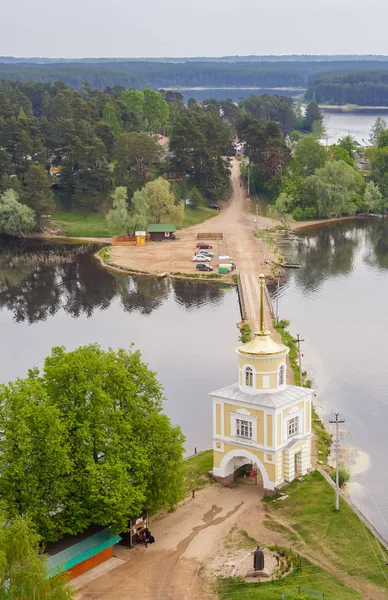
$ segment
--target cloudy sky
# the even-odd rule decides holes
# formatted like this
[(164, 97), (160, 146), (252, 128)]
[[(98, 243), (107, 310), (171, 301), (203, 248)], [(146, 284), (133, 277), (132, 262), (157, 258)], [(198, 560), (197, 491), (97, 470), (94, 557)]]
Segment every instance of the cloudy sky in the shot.
[(384, 0), (276, 0), (69, 0), (63, 2), (49, 2), (45, 0), (0, 0), (0, 55), (65, 57), (108, 56), (116, 57), (207, 56), (262, 54), (388, 54), (388, 38), (386, 34), (388, 19), (388, 2)]

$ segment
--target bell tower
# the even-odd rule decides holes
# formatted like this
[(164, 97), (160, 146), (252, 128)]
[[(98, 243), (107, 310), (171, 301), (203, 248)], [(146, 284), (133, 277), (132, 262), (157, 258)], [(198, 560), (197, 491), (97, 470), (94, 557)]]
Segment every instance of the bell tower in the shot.
[(213, 399), (213, 475), (217, 480), (226, 485), (230, 484), (244, 464), (253, 466), (262, 483), (265, 493), (269, 493), (297, 476), (305, 474), (311, 466), (311, 442), (312, 432), (311, 423), (313, 390), (288, 384), (286, 382), (288, 346), (274, 341), (265, 326), (264, 311), (264, 292), (265, 280), (264, 275), (260, 275), (260, 321), (258, 330), (254, 335), (253, 339), (237, 348), (239, 378), (237, 382), (215, 391), (210, 394)]
[(264, 275), (260, 275), (260, 324), (259, 331), (254, 333), (254, 338), (236, 349), (238, 355), (239, 373), (239, 386), (241, 391), (248, 394), (268, 393), (283, 390), (286, 384), (286, 370), (287, 368), (286, 359), (290, 349), (284, 345), (274, 342), (271, 337), (270, 331), (265, 328), (264, 311), (264, 293), (265, 279)]

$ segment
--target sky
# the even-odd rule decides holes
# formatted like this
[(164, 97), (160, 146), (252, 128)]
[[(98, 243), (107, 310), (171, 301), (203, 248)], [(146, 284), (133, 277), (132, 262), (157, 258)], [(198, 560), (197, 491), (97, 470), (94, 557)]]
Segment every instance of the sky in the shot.
[(125, 57), (207, 56), (281, 54), (388, 54), (388, 40), (386, 33), (388, 18), (388, 3), (384, 0), (145, 0), (67, 0), (61, 3), (44, 0), (0, 0), (0, 56), (37, 57)]

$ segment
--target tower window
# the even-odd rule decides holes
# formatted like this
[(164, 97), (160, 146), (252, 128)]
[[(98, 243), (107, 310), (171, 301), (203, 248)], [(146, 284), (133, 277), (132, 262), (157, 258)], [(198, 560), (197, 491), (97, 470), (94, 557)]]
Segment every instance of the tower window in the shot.
[(251, 387), (253, 386), (253, 371), (251, 367), (247, 367), (245, 371), (245, 385)]
[(252, 439), (252, 422), (246, 420), (236, 419), (236, 434), (238, 437), (249, 438), (247, 439)]
[(289, 437), (298, 433), (299, 427), (299, 418), (297, 415), (296, 417), (289, 419), (288, 422), (287, 427), (288, 425), (288, 435)]
[(279, 386), (284, 385), (285, 383), (285, 369), (284, 365), (281, 365), (279, 371)]

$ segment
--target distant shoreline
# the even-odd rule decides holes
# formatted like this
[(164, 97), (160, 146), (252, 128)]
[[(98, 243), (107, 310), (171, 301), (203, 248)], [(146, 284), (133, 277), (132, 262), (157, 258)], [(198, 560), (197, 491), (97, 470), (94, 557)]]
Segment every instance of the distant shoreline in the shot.
[(319, 107), (324, 110), (328, 112), (332, 111), (351, 112), (355, 112), (369, 110), (384, 111), (388, 111), (388, 106), (364, 106), (348, 104), (344, 105), (328, 105), (320, 104)]

